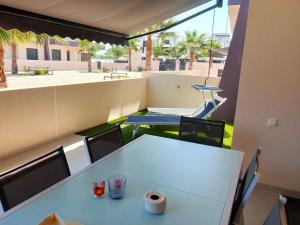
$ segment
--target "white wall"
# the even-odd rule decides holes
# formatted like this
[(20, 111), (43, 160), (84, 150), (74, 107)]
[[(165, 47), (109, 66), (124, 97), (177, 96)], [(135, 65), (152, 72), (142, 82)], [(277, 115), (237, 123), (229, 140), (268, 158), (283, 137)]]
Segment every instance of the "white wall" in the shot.
[[(61, 61), (67, 61), (67, 50), (71, 51), (70, 52), (70, 61), (81, 61), (81, 58), (79, 52), (78, 54), (79, 47), (62, 45), (54, 45), (50, 44), (49, 46), (50, 54), (50, 59), (52, 59), (52, 49), (57, 49), (61, 50)], [(27, 55), (26, 48), (34, 48), (38, 50), (38, 60), (44, 60), (44, 49), (43, 45), (34, 43), (18, 43), (17, 46), (17, 59), (22, 60), (27, 60)], [(11, 48), (9, 45), (5, 45), (5, 59), (11, 59)]]
[[(204, 84), (204, 82), (207, 77), (205, 76), (193, 75), (195, 74), (199, 74), (199, 71), (183, 71), (179, 72), (171, 71), (166, 72), (143, 72), (143, 76), (146, 77), (148, 81), (147, 86), (147, 107), (176, 107), (180, 108), (189, 107), (196, 107), (203, 103), (203, 98), (202, 94), (191, 87), (191, 85), (200, 84)], [(216, 77), (212, 77), (207, 80), (207, 84), (212, 85), (219, 86), (220, 78)], [(206, 95), (207, 99), (210, 99), (210, 95)]]
[(51, 45), (49, 46), (50, 52), (50, 57), (52, 60), (52, 49), (57, 49), (61, 50), (61, 61), (67, 61), (67, 51), (71, 52), (70, 53), (70, 61), (81, 61), (80, 53), (78, 53), (79, 49), (80, 48), (72, 46), (56, 45)]
[[(260, 166), (260, 171), (262, 176), (260, 182), (270, 185), (293, 190), (300, 191), (300, 71), (300, 54), (299, 56), (300, 43), (299, 39), (300, 35), (300, 2), (297, 0), (279, 1), (267, 0), (263, 1), (257, 0), (252, 0), (250, 4), (240, 80), (235, 120), (235, 129), (233, 137), (233, 148), (245, 151), (245, 165), (247, 165), (257, 146), (261, 146), (263, 150)], [(268, 127), (267, 122), (268, 118), (275, 118), (279, 120), (278, 127)]]
[(1, 136), (0, 149), (0, 158), (8, 156), (24, 150), (33, 146), (58, 137), (92, 127), (137, 111), (146, 108), (146, 78), (138, 78), (136, 79), (117, 80), (82, 84), (63, 85), (54, 87), (35, 88), (20, 90), (0, 91), (0, 100), (2, 107), (0, 107), (0, 132)]

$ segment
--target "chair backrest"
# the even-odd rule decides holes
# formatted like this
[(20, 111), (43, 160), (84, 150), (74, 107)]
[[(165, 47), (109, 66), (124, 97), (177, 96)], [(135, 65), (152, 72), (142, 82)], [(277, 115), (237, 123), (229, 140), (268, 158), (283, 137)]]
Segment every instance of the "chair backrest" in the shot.
[(287, 201), (285, 207), (285, 211), (284, 211), (286, 214), (287, 224), (293, 225), (294, 224), (300, 224), (300, 199), (298, 198), (291, 197), (287, 196), (284, 197), (288, 200)]
[(265, 221), (263, 225), (287, 225), (287, 219), (286, 215), (285, 206), (287, 202), (287, 199), (284, 197), (280, 195), (275, 203), (275, 204), (272, 209)]
[(237, 191), (236, 199), (233, 205), (231, 217), (231, 223), (235, 223), (233, 222), (239, 220), (241, 212), (248, 201), (257, 183), (260, 176), (258, 173), (259, 165), (259, 155), (261, 154), (262, 150), (258, 147), (257, 150), (251, 160), (245, 174), (243, 179), (238, 188)]
[(0, 175), (0, 196), (4, 212), (6, 211), (55, 184), (69, 176), (70, 176), (70, 172), (64, 152), (62, 145), (61, 147), (45, 155), (31, 161), (19, 167), (13, 169)]
[(124, 145), (124, 142), (121, 130), (120, 125), (116, 125), (116, 126), (104, 132), (91, 137), (86, 137), (85, 140), (89, 155), (92, 163), (98, 160), (111, 153), (119, 148)]
[(202, 144), (213, 146), (222, 147), (223, 142), (224, 132), (225, 123), (224, 121), (220, 121), (208, 120), (185, 117), (182, 116), (180, 121), (179, 138), (181, 140), (197, 143)]

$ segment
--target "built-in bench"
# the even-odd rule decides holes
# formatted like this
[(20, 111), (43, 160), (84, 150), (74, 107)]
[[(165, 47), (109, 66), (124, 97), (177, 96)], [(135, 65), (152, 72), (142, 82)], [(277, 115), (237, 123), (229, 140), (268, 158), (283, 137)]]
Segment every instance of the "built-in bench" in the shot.
[(112, 79), (117, 78), (119, 79), (124, 78), (128, 78), (128, 76), (127, 72), (125, 72), (114, 70), (116, 71), (112, 70), (111, 74), (109, 75), (104, 76), (104, 80), (107, 78)]
[(14, 168), (32, 160), (48, 153), (60, 146), (63, 146), (71, 173), (71, 175), (81, 170), (90, 164), (90, 160), (85, 146), (83, 137), (78, 135), (73, 134), (75, 135), (71, 135), (57, 139), (53, 141), (42, 144), (31, 149), (26, 150), (17, 153), (13, 156), (1, 159), (0, 160), (0, 173), (10, 170)]

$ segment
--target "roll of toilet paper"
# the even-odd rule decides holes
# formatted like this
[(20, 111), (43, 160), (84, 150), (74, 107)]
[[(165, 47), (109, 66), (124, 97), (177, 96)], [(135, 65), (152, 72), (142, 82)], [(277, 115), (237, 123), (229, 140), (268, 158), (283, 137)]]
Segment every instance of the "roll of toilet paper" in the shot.
[(149, 213), (154, 214), (163, 214), (166, 208), (166, 197), (163, 193), (159, 192), (146, 192), (144, 195), (145, 208)]

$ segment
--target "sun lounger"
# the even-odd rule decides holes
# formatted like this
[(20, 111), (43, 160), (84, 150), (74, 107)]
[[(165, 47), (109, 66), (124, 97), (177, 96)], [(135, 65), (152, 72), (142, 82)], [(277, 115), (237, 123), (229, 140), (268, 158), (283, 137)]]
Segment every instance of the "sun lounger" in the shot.
[[(157, 108), (151, 107), (147, 108), (149, 114), (158, 114), (177, 115), (194, 117), (198, 112), (203, 110), (205, 103), (195, 108)], [(224, 99), (215, 94), (223, 90), (218, 87), (213, 86), (197, 85), (192, 85), (193, 88), (198, 91), (202, 93), (205, 102), (205, 97), (204, 92), (210, 92), (211, 96), (212, 99), (216, 99), (220, 101), (221, 101)]]
[[(125, 123), (134, 126), (132, 135), (132, 139), (135, 137), (138, 132), (140, 126), (143, 125), (148, 125), (152, 126), (157, 125), (180, 125), (180, 120), (181, 116), (179, 115), (170, 115), (155, 113), (150, 113), (146, 115), (130, 115)], [(203, 109), (192, 116), (191, 117), (195, 118), (204, 119), (210, 116), (226, 99), (222, 99), (222, 101), (216, 100), (217, 99), (210, 101), (204, 105)]]

